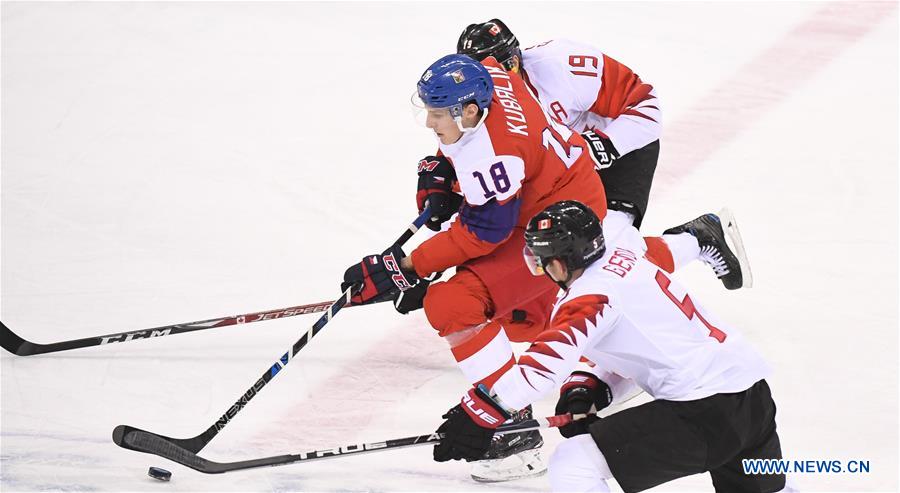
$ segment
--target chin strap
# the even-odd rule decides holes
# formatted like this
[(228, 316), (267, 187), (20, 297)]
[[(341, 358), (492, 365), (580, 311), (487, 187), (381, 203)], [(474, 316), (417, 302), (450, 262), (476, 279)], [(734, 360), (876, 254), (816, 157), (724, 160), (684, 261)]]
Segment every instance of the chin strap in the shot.
[(544, 272), (547, 277), (556, 284), (563, 290), (568, 290), (568, 283), (571, 282), (572, 276), (572, 272), (570, 271), (568, 272), (567, 277), (564, 281), (558, 281), (551, 276), (545, 269)]
[(455, 121), (459, 130), (464, 134), (468, 133), (473, 132), (479, 128), (487, 118), (489, 112), (489, 108), (484, 108), (482, 116), (476, 124), (476, 125), (470, 128), (464, 128), (462, 125), (462, 117), (454, 117), (454, 121)]

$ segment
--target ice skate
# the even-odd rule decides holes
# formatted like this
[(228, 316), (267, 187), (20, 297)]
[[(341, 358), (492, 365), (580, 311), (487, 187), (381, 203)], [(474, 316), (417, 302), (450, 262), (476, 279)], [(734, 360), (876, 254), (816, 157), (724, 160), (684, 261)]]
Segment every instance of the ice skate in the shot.
[(732, 290), (743, 288), (748, 288), (752, 286), (752, 274), (739, 230), (733, 215), (728, 208), (723, 208), (717, 215), (712, 213), (703, 215), (682, 225), (667, 230), (662, 234), (673, 234), (688, 233), (696, 238), (700, 247), (700, 260), (710, 266), (727, 289)]
[[(485, 454), (484, 459), (473, 463), (471, 474), (472, 478), (480, 482), (499, 482), (539, 476), (547, 472), (547, 466), (542, 457), (540, 449), (543, 445), (543, 439), (538, 429), (526, 432), (498, 435), (493, 438), (491, 446)], [(508, 421), (513, 423), (532, 418), (532, 407), (528, 406)]]

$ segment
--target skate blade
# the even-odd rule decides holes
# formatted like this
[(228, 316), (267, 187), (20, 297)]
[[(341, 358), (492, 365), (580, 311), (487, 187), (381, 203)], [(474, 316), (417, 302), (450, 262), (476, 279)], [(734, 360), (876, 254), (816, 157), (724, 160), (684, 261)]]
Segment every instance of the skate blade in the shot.
[(501, 459), (488, 460), (476, 462), (473, 466), (471, 476), (475, 481), (487, 483), (496, 482), (502, 482), (541, 476), (547, 472), (547, 466), (538, 449), (533, 450), (527, 450), (515, 455)]
[(726, 235), (726, 241), (738, 260), (741, 268), (742, 280), (742, 288), (751, 288), (753, 284), (753, 278), (748, 256), (747, 255), (739, 229), (733, 214), (726, 206), (718, 214), (724, 231)]

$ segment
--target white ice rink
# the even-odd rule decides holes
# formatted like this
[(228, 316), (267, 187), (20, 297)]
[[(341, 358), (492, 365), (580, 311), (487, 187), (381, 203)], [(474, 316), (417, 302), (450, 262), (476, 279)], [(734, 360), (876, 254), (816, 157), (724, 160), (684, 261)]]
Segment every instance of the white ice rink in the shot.
[[(526, 46), (561, 36), (590, 42), (629, 66), (657, 89), (664, 107), (662, 151), (644, 232), (651, 234), (727, 204), (736, 212), (753, 264), (755, 287), (728, 293), (705, 267), (694, 264), (677, 274), (703, 302), (740, 327), (775, 367), (772, 386), (785, 458), (870, 461), (869, 474), (798, 474), (793, 477), (803, 491), (897, 491), (898, 475), (898, 3), (328, 3), (2, 3), (2, 11), (2, 291), (0, 320), (27, 339), (43, 343), (333, 299), (345, 266), (393, 241), (414, 217), (415, 162), (435, 148), (433, 136), (411, 118), (408, 99), (424, 67), (452, 50), (464, 25), (500, 16)], [(274, 321), (40, 356), (16, 357), (2, 350), (0, 490), (13, 491), (547, 491), (547, 477), (488, 486), (471, 481), (466, 463), (435, 464), (427, 447), (221, 475), (204, 475), (159, 458), (118, 448), (109, 438), (114, 425), (128, 424), (176, 437), (191, 437), (206, 429), (315, 321), (315, 314)], [(403, 317), (385, 304), (344, 310), (201, 453), (214, 460), (239, 460), (431, 432), (466, 386), (444, 342), (428, 327), (422, 312)], [(712, 491), (706, 474), (666, 484), (659, 491)], [(171, 483), (159, 483), (145, 475), (152, 464), (174, 471)], [(538, 415), (552, 415), (554, 396), (536, 406)], [(561, 439), (556, 432), (546, 432), (548, 452)]]

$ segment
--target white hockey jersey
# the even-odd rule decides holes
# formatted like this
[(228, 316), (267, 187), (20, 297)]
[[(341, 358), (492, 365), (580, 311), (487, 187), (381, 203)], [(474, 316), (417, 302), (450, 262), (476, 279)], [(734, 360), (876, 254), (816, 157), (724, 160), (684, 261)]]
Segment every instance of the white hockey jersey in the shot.
[(564, 39), (557, 39), (522, 50), (522, 63), (526, 80), (548, 114), (579, 133), (590, 129), (606, 133), (621, 156), (659, 140), (661, 133), (661, 109), (655, 90), (626, 66), (588, 45)]
[(655, 399), (680, 401), (695, 400), (718, 393), (731, 393), (745, 390), (769, 374), (769, 367), (763, 359), (742, 337), (736, 329), (713, 315), (659, 268), (644, 257), (645, 244), (638, 231), (629, 226), (608, 246), (606, 254), (587, 269), (557, 301), (550, 326), (494, 385), (493, 390), (504, 405), (518, 409), (538, 400), (545, 394), (559, 387), (583, 357), (595, 364), (594, 372), (599, 376), (614, 374), (631, 380)]

